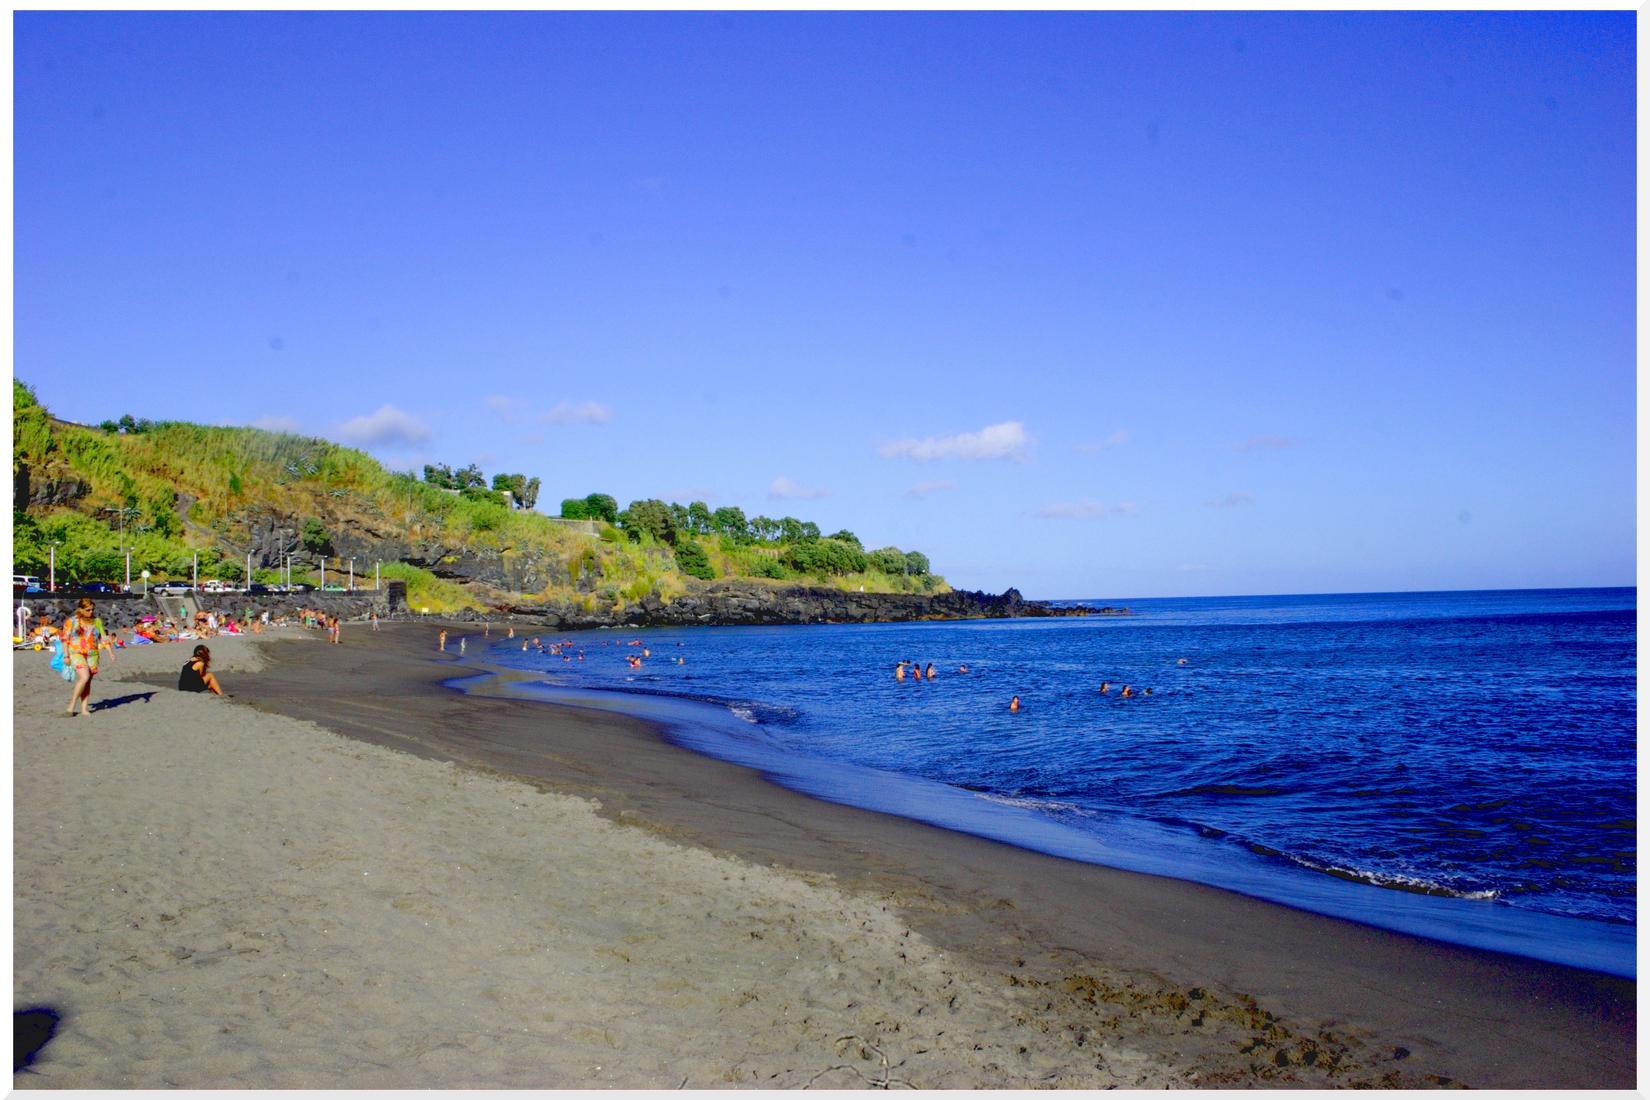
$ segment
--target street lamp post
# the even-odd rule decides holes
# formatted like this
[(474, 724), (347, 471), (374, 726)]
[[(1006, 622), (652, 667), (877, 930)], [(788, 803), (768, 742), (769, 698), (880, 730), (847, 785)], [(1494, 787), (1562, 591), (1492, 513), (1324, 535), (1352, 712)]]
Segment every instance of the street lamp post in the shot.
[(355, 559), (351, 558), (349, 561), (349, 572), (348, 591), (353, 592), (354, 588), (353, 568)]
[(55, 549), (58, 543), (54, 542), (49, 546), (49, 568), (48, 591), (55, 594)]
[[(150, 575), (149, 571), (146, 569), (141, 571), (141, 576), (143, 584), (143, 595), (147, 596), (147, 581)], [(128, 589), (129, 587), (129, 580), (128, 582)]]
[[(131, 575), (131, 552), (129, 548), (125, 552), (125, 578), (124, 589), (129, 592)], [(147, 576), (146, 569), (143, 576)]]

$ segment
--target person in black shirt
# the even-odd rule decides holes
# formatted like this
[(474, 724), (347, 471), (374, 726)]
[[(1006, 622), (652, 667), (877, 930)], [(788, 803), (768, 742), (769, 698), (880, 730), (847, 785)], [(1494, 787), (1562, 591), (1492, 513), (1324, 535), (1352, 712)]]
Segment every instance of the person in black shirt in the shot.
[(192, 657), (181, 669), (178, 687), (180, 691), (193, 692), (210, 692), (220, 696), (224, 694), (216, 678), (210, 671), (211, 656), (209, 648), (204, 645), (196, 645)]

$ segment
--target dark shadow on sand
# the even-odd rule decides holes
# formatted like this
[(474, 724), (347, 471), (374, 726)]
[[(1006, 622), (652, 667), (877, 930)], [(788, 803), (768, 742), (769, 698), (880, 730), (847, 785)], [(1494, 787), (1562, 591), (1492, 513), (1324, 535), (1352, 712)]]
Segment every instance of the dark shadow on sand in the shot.
[(158, 692), (151, 691), (121, 696), (97, 702), (91, 704), (89, 709), (95, 711), (102, 711), (134, 702), (142, 702), (146, 703)]
[(35, 1006), (14, 1012), (14, 1072), (25, 1071), (35, 1059), (38, 1053), (54, 1035), (61, 1017), (57, 1011), (45, 1006)]

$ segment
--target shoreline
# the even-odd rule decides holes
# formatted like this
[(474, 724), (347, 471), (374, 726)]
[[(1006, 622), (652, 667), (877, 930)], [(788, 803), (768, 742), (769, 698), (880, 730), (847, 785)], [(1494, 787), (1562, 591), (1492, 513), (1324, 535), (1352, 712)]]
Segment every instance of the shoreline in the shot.
[[(578, 707), (579, 723), (548, 723), (547, 714), (571, 708), (440, 686), (456, 676), (490, 670), (434, 651), (434, 624), (396, 624), (356, 651), (377, 676), (392, 675), (397, 693), (423, 698), (441, 721), (392, 734), (367, 705), (350, 712), (301, 693), (302, 675), (279, 687), (271, 678), (254, 705), (314, 719), (346, 735), (521, 777), (556, 790), (599, 798), (603, 817), (756, 863), (827, 875), (850, 889), (898, 899), (913, 927), (940, 944), (1023, 981), (1034, 951), (1043, 954), (1037, 980), (1055, 987), (1099, 966), (1120, 989), (1160, 982), (1163, 997), (1214, 986), (1253, 1000), (1278, 1019), (1305, 1021), (1303, 1035), (1328, 1020), (1374, 1035), (1410, 1053), (1390, 1067), (1490, 1087), (1629, 1087), (1634, 1075), (1636, 981), (1376, 929), (1192, 883), (1070, 861), (788, 791), (749, 770), (674, 746), (651, 722), (627, 715)], [(263, 681), (287, 666), (277, 659)]]
[[(990, 1082), (1048, 1082), (1066, 1085), (1336, 1085), (1627, 1088), (1635, 1082), (1635, 982), (1406, 937), (1186, 883), (1060, 859), (786, 791), (750, 771), (672, 745), (644, 720), (597, 710), (455, 691), (441, 684), (478, 668), (434, 651), (434, 622), (347, 631), (342, 647), (278, 639), (260, 642), (262, 670), (230, 678), (231, 700), (184, 700), (247, 715), (247, 722), (309, 720), (361, 747), (353, 782), (368, 787), (382, 771), (435, 769), (481, 786), (522, 780), (552, 799), (573, 794), (630, 843), (662, 840), (685, 859), (699, 853), (790, 882), (796, 914), (818, 899), (844, 897), (887, 918), (948, 962), (948, 982), (968, 979), (974, 1000), (1010, 996), (1015, 1030), (1007, 1038), (987, 1031), (1003, 1012), (954, 1020), (953, 1033), (973, 1028), (986, 1051), (1009, 1050), (1008, 1063), (954, 1050), (923, 1084), (962, 1087)], [(846, 956), (866, 968), (848, 987), (869, 999), (903, 966), (868, 940)], [(879, 1052), (922, 1031), (925, 1006), (879, 1015)], [(582, 843), (543, 854), (541, 873), (580, 863)], [(501, 928), (517, 936), (532, 914), (501, 901)], [(664, 1027), (679, 1011), (638, 992), (633, 1011), (651, 1003)], [(757, 983), (752, 992), (783, 1004), (789, 986)], [(467, 843), (509, 848), (511, 839), (483, 830)], [(655, 900), (639, 880), (619, 910)], [(25, 786), (19, 778), (17, 820), (22, 854)], [(694, 956), (702, 949), (700, 929), (687, 929)], [(631, 1082), (676, 1085), (655, 1072)], [(138, 677), (162, 693), (163, 674)], [(937, 1058), (931, 1037), (917, 1061)], [(17, 738), (27, 724), (19, 692)], [(29, 881), (20, 855), (17, 890)], [(679, 1021), (705, 1033), (707, 1019)]]

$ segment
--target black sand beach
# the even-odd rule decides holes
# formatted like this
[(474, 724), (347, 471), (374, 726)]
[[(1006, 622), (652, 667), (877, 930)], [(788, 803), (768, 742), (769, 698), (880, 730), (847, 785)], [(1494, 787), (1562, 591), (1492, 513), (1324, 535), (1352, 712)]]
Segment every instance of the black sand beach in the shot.
[(816, 801), (771, 785), (754, 773), (671, 746), (647, 723), (618, 714), (453, 691), (440, 683), (475, 668), (435, 649), (436, 623), (347, 628), (344, 645), (270, 644), (266, 669), (237, 682), (234, 702), (311, 721), (362, 741), (526, 779), (541, 788), (596, 799), (605, 817), (752, 862), (830, 876), (850, 893), (879, 898), (932, 942), (1012, 986), (1033, 989), (1046, 1004), (1040, 1025), (1081, 1045), (1090, 1034), (1136, 1040), (1197, 1068), (1196, 1083), (1631, 1089), (1635, 1081), (1636, 982), (1435, 943), (1264, 903), (1200, 885), (1075, 863), (854, 808)]

